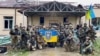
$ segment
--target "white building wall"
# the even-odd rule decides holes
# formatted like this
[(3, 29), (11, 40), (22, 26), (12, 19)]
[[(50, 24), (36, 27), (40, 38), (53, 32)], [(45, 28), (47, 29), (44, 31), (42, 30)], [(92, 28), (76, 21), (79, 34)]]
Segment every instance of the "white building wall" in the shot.
[[(13, 22), (15, 22), (14, 19), (15, 21), (15, 9), (13, 8), (0, 8), (0, 35), (9, 35), (9, 33), (10, 29), (5, 29), (4, 26), (4, 16), (12, 16), (13, 18)], [(25, 16), (24, 19), (25, 17), (24, 21), (24, 25), (23, 22), (23, 15), (22, 14), (17, 11), (19, 10), (16, 10), (16, 26), (17, 24), (19, 27), (21, 22), (24, 26), (27, 26), (27, 20)], [(14, 25), (15, 25), (15, 24), (14, 23)]]

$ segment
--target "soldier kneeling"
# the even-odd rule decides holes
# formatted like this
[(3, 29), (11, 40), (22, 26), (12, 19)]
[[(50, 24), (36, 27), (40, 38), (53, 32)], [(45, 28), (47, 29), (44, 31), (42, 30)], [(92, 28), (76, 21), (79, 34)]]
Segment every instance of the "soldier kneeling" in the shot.
[(83, 45), (83, 51), (82, 49), (83, 53), (84, 54), (89, 54), (93, 53), (93, 44), (89, 37), (86, 37), (86, 40)]
[(74, 42), (73, 37), (70, 33), (69, 35), (66, 39), (64, 43), (64, 44), (66, 51), (73, 51), (74, 47), (73, 49), (74, 45)]
[(38, 47), (40, 50), (45, 48), (46, 43), (41, 35), (38, 35), (37, 38), (37, 43)]
[(36, 50), (36, 44), (37, 46), (35, 38), (33, 37), (27, 41), (28, 47), (29, 50), (34, 51)]

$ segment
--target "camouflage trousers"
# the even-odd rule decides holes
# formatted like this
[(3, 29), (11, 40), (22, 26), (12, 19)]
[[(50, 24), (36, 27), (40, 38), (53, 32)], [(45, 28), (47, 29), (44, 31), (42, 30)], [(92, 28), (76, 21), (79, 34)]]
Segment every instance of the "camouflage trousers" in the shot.
[(11, 35), (11, 43), (13, 48), (15, 48), (15, 47), (18, 43), (19, 41), (20, 43), (21, 37), (20, 35)]

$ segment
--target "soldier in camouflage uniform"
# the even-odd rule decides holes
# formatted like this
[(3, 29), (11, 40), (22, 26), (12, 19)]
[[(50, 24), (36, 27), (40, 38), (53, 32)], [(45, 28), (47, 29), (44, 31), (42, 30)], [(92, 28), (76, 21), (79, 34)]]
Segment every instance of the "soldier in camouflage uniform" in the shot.
[(64, 33), (64, 27), (62, 26), (60, 31), (59, 34), (59, 40), (58, 40), (60, 44), (60, 47), (63, 47), (64, 43), (65, 34)]
[(88, 31), (88, 35), (94, 44), (95, 41), (96, 35), (95, 29), (94, 31), (93, 26), (90, 26)]
[(36, 50), (37, 43), (36, 39), (37, 35), (36, 37), (35, 27), (34, 26), (30, 26), (28, 29), (28, 34), (29, 36), (27, 44), (28, 45), (28, 49), (31, 50)]
[(21, 40), (19, 44), (20, 44), (20, 48), (23, 48), (21, 49), (26, 48), (28, 36), (26, 35), (28, 35), (25, 27), (22, 27), (21, 32)]
[(18, 25), (16, 25), (15, 28), (10, 31), (10, 33), (12, 41), (12, 47), (15, 48), (19, 41), (20, 41), (21, 37), (20, 33), (21, 35), (21, 33), (19, 29)]
[(68, 27), (63, 31), (65, 31), (65, 35), (64, 44), (66, 51), (72, 51), (73, 49), (74, 41), (74, 37), (73, 39), (74, 33), (73, 28), (71, 24), (70, 24), (66, 26)]
[(85, 22), (83, 28), (86, 35), (85, 36), (86, 38), (87, 34), (87, 33), (89, 29), (86, 23)]
[(83, 25), (79, 25), (79, 29), (77, 31), (77, 37), (79, 38), (80, 42), (80, 54), (82, 54), (82, 50), (83, 48), (82, 44), (85, 42), (86, 38), (86, 36), (84, 35), (86, 35), (84, 30), (82, 26)]
[(83, 44), (83, 51), (82, 49), (83, 53), (84, 54), (89, 54), (93, 53), (93, 44), (89, 37), (86, 37), (86, 40)]

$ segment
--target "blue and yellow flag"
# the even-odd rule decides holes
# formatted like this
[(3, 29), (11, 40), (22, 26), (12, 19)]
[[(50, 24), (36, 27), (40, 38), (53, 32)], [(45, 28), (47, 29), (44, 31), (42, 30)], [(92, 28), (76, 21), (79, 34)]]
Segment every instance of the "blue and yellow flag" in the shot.
[(90, 20), (88, 19), (94, 19), (95, 18), (95, 14), (93, 8), (93, 6), (91, 4), (89, 8), (87, 11), (85, 17), (86, 15), (86, 19)]
[(39, 30), (40, 33), (43, 37), (46, 42), (57, 42), (58, 40), (58, 32), (55, 30), (48, 30), (43, 29)]

